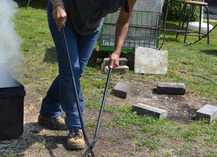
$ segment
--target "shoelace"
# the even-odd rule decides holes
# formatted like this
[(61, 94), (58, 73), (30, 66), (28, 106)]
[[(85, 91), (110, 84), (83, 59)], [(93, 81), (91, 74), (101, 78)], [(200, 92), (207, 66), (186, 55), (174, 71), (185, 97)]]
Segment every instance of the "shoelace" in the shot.
[(72, 128), (70, 131), (69, 136), (68, 134), (69, 138), (74, 138), (75, 140), (83, 138), (82, 137), (82, 133), (79, 128)]

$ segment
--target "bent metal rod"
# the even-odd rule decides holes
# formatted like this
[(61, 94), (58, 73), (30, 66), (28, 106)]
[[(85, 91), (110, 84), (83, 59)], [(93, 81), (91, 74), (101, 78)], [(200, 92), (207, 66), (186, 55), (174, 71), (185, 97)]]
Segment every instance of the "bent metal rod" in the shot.
[(65, 34), (64, 27), (62, 27), (61, 32), (64, 44), (64, 46), (66, 54), (68, 64), (69, 68), (70, 75), (72, 80), (73, 89), (75, 98), (80, 120), (83, 133), (85, 141), (88, 147), (83, 156), (84, 157), (86, 157), (90, 153), (92, 157), (94, 157), (95, 156), (92, 150), (95, 145), (98, 136), (99, 130), (99, 128), (101, 121), (103, 111), (106, 97), (108, 88), (111, 75), (111, 73), (112, 69), (109, 69), (107, 80), (104, 92), (104, 94), (101, 106), (100, 113), (99, 113), (97, 126), (95, 132), (94, 138), (91, 144), (90, 143), (87, 137), (83, 120), (82, 121), (82, 116), (80, 104), (77, 91), (77, 87), (76, 87), (74, 75), (71, 61), (70, 58), (69, 60), (70, 56), (67, 43)]

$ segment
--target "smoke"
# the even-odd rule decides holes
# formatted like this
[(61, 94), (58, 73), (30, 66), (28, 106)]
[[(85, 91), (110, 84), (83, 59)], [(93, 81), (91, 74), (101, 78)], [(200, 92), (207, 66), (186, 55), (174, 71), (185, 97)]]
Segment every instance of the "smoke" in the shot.
[[(19, 73), (21, 65), (21, 56), (19, 51), (20, 49), (21, 39), (17, 34), (15, 30), (15, 25), (13, 19), (14, 21), (14, 16), (18, 8), (18, 7), (17, 3), (12, 0), (1, 0), (0, 9), (0, 55), (0, 72), (4, 70), (1, 70), (1, 68), (3, 68), (6, 66), (15, 76), (15, 77), (19, 76)], [(0, 78), (1, 76), (3, 74), (0, 74)]]

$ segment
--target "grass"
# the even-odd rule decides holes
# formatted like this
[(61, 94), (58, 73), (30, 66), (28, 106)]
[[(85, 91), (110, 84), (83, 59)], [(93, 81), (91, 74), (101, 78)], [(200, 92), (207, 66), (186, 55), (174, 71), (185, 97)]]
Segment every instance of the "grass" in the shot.
[[(156, 152), (154, 156), (160, 156), (157, 150), (164, 149), (170, 149), (170, 152), (166, 152), (161, 156), (201, 156), (212, 157), (217, 156), (217, 123), (213, 123), (212, 125), (208, 125), (203, 121), (194, 122), (189, 124), (185, 124), (180, 122), (175, 122), (169, 119), (160, 120), (147, 116), (139, 116), (132, 112), (130, 107), (118, 105), (114, 106), (109, 104), (105, 106), (105, 111), (113, 114), (115, 118), (110, 122), (101, 124), (106, 127), (119, 127), (127, 131), (126, 136), (136, 143), (137, 150), (146, 148), (151, 152)], [(217, 47), (216, 28), (210, 35), (210, 43), (209, 45), (203, 40), (191, 46), (184, 46), (181, 34), (177, 41), (174, 34), (170, 32), (166, 34), (166, 42), (162, 50), (168, 50), (169, 54), (168, 59), (168, 73), (164, 75), (137, 74), (133, 72), (132, 67), (129, 73), (121, 74), (115, 74), (112, 76), (114, 80), (122, 79), (128, 82), (133, 79), (140, 81), (143, 80), (150, 82), (162, 81), (177, 82), (182, 82), (186, 84), (187, 93), (192, 93), (195, 95), (208, 98), (210, 102), (217, 104), (217, 76)], [(58, 72), (54, 45), (48, 27), (46, 16), (46, 9), (37, 1), (32, 1), (28, 10), (25, 10), (25, 3), (18, 0), (20, 7), (15, 18), (16, 30), (22, 39), (21, 51), (23, 55), (23, 73), (24, 79), (20, 81), (25, 85), (32, 84), (38, 84), (41, 86), (36, 86), (38, 97), (43, 97), (44, 93)], [(99, 46), (96, 45), (95, 50), (85, 71), (84, 76), (81, 80), (84, 95), (90, 95), (93, 97), (102, 98), (106, 76), (101, 72), (99, 64), (95, 64), (96, 58), (104, 56), (108, 53), (98, 53)], [(95, 109), (99, 110), (100, 104), (93, 101), (87, 101), (86, 106), (91, 109)], [(178, 22), (168, 22), (167, 26), (171, 28), (176, 28)], [(132, 126), (139, 128), (136, 135), (132, 134)], [(196, 37), (188, 37), (186, 42), (192, 42), (196, 40)], [(87, 122), (87, 127), (96, 126), (95, 122)], [(42, 141), (43, 147), (47, 147), (47, 141)], [(113, 88), (115, 84), (111, 82), (109, 89)], [(120, 144), (118, 140), (112, 139), (117, 145)], [(5, 156), (15, 156), (12, 152)]]
[[(171, 144), (178, 141), (178, 143), (185, 143), (172, 147), (174, 147), (174, 154), (178, 155), (182, 155), (186, 154), (194, 156), (199, 154), (192, 154), (194, 150), (199, 148), (190, 149), (189, 147), (195, 146), (198, 147), (202, 147), (206, 150), (211, 149), (209, 153), (217, 155), (217, 153), (215, 150), (217, 147), (217, 132), (216, 134), (217, 127), (216, 123), (210, 126), (206, 125), (206, 121), (200, 121), (191, 123), (188, 125), (182, 123), (178, 123), (170, 120), (169, 119), (159, 120), (152, 117), (146, 116), (138, 116), (135, 112), (133, 113), (129, 107), (119, 105), (117, 106), (107, 104), (104, 111), (112, 113), (116, 115), (112, 122), (107, 123), (103, 123), (102, 126), (119, 127), (123, 128), (129, 131), (129, 132), (133, 132), (132, 125), (139, 126), (139, 134), (135, 135), (128, 134), (127, 136), (137, 143), (137, 149), (141, 149), (144, 147), (148, 148), (150, 152), (151, 151), (157, 150), (161, 148), (167, 147)], [(89, 101), (86, 106), (91, 109), (100, 109), (100, 104)], [(184, 148), (179, 148), (184, 146), (189, 145), (191, 146)]]

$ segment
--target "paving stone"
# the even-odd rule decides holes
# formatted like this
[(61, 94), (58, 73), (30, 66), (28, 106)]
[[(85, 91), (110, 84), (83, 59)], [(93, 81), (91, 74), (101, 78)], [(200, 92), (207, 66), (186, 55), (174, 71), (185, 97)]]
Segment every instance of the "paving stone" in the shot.
[[(128, 60), (125, 58), (119, 58), (119, 65), (127, 65)], [(104, 58), (103, 63), (105, 66), (108, 66), (109, 63), (109, 59), (111, 58)]]
[(210, 124), (216, 117), (217, 119), (217, 106), (209, 105), (211, 104), (207, 104), (205, 105), (196, 112), (196, 117), (195, 115), (196, 120), (208, 119)]
[(145, 104), (139, 103), (136, 104), (132, 106), (133, 111), (136, 111), (138, 115), (147, 115), (151, 116), (156, 117), (159, 119), (162, 119), (167, 117), (168, 112), (165, 110), (151, 106)]
[(118, 82), (112, 91), (112, 93), (116, 96), (120, 98), (126, 99), (126, 98), (131, 91), (132, 85), (132, 84), (120, 82)]
[(105, 67), (103, 63), (101, 65), (101, 70), (104, 71), (105, 71)]
[(163, 51), (150, 48), (147, 48), (138, 46), (135, 50), (135, 56), (134, 71), (137, 73), (142, 73), (159, 74), (165, 74), (167, 73), (168, 55), (168, 51)]
[(97, 58), (96, 61), (97, 64), (102, 63), (103, 63), (103, 58)]
[(158, 82), (157, 87), (157, 93), (160, 94), (164, 94), (179, 95), (184, 95), (186, 90), (185, 88), (185, 84), (183, 83), (178, 83), (162, 82)]
[[(112, 73), (118, 73), (118, 72), (122, 74), (123, 73), (129, 72), (129, 67), (125, 65), (121, 65), (123, 66), (119, 66), (112, 70)], [(104, 71), (106, 74), (109, 70), (108, 66), (104, 66)]]

